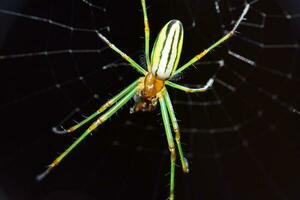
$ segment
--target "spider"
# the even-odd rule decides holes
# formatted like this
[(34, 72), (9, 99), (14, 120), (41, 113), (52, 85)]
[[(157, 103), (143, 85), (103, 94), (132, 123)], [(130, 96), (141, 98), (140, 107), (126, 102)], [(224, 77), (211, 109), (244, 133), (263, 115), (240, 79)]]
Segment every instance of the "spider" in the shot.
[[(95, 32), (103, 42), (107, 44), (110, 48), (122, 57), (136, 70), (143, 75), (142, 76), (105, 103), (95, 112), (82, 121), (68, 129), (64, 129), (54, 128), (53, 131), (60, 134), (70, 133), (76, 130), (91, 120), (99, 116), (85, 131), (81, 136), (77, 139), (61, 154), (50, 164), (44, 172), (37, 176), (37, 180), (41, 180), (69, 154), (72, 150), (96, 128), (103, 123), (113, 115), (131, 99), (134, 98), (136, 104), (131, 108), (131, 112), (146, 111), (153, 111), (159, 102), (161, 113), (170, 154), (170, 170), (169, 199), (174, 200), (176, 151), (177, 146), (183, 172), (188, 174), (189, 170), (189, 165), (187, 160), (184, 155), (183, 149), (180, 140), (180, 133), (179, 128), (170, 97), (166, 87), (167, 86), (189, 93), (206, 92), (212, 85), (215, 78), (210, 78), (204, 86), (199, 88), (191, 88), (174, 83), (170, 79), (181, 73), (200, 59), (213, 49), (223, 43), (234, 35), (236, 30), (250, 8), (250, 4), (246, 4), (242, 13), (234, 25), (232, 30), (216, 42), (183, 65), (177, 69), (182, 48), (183, 42), (183, 28), (182, 23), (178, 20), (171, 20), (162, 28), (157, 37), (152, 49), (151, 58), (149, 54), (149, 45), (150, 31), (149, 27), (145, 0), (141, 0), (144, 22), (145, 46), (145, 56), (147, 67), (147, 71), (112, 43), (104, 36), (99, 31), (95, 30)], [(174, 139), (171, 128), (171, 124), (175, 134), (176, 146), (175, 145)]]

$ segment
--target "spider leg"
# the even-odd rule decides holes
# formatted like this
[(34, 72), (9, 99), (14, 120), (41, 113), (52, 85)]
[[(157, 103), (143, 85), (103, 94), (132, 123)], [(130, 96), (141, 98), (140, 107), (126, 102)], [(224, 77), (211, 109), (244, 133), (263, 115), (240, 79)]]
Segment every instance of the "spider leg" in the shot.
[(171, 100), (167, 91), (165, 89), (164, 98), (167, 108), (175, 134), (175, 139), (179, 153), (180, 158), (183, 172), (188, 173), (189, 171), (189, 167), (187, 159), (184, 156), (183, 149), (182, 147), (180, 137), (181, 139), (180, 133), (179, 126), (177, 122), (177, 121), (173, 107)]
[[(171, 164), (170, 169), (170, 194), (169, 198), (170, 200), (174, 200), (174, 196), (175, 180), (175, 172), (176, 154), (175, 147), (173, 138), (171, 130), (170, 123), (168, 115), (168, 111), (166, 105), (166, 103), (163, 96), (161, 95), (159, 98), (159, 99), (161, 110), (162, 117), (165, 129), (165, 131), (169, 148), (170, 154), (170, 160)], [(163, 90), (162, 92), (164, 92)]]
[[(74, 27), (55, 21), (45, 18), (34, 16), (32, 16), (24, 14), (6, 10), (0, 9), (0, 13), (2, 13), (20, 17), (25, 18), (33, 18), (37, 21), (38, 21), (51, 24), (51, 25), (66, 29), (70, 31), (87, 32), (96, 33), (100, 39), (104, 42), (113, 50), (123, 57), (126, 61), (130, 63), (133, 68), (134, 68), (139, 72), (144, 75), (147, 73), (144, 69), (131, 58), (119, 49), (113, 44), (103, 35), (97, 30), (81, 28)], [(41, 52), (39, 53), (33, 53), (30, 55), (46, 55), (47, 52)], [(87, 0), (83, 0), (84, 3), (90, 4)]]
[(178, 74), (182, 72), (187, 68), (199, 60), (212, 50), (218, 46), (226, 41), (233, 36), (236, 30), (247, 13), (250, 7), (249, 3), (248, 5), (247, 3), (242, 13), (237, 21), (234, 26), (232, 30), (216, 42), (206, 49), (200, 53), (198, 54), (193, 58), (181, 67), (174, 72), (173, 76)]
[(211, 88), (214, 81), (214, 79), (212, 78), (208, 80), (206, 84), (202, 87), (198, 88), (191, 88), (177, 84), (170, 81), (167, 81), (166, 84), (176, 89), (181, 90), (185, 92), (191, 93), (204, 92), (208, 90), (210, 88)]
[(137, 86), (133, 88), (128, 93), (109, 110), (98, 118), (95, 122), (93, 122), (85, 132), (78, 138), (61, 154), (51, 163), (45, 171), (36, 177), (38, 181), (42, 180), (48, 173), (62, 161), (76, 146), (83, 140), (96, 128), (103, 123), (108, 119), (122, 107), (136, 94), (138, 88)]
[(97, 30), (95, 30), (95, 31), (100, 39), (108, 45), (111, 49), (117, 53), (128, 62), (130, 63), (133, 68), (134, 68), (139, 72), (144, 75), (146, 75), (146, 70), (142, 68), (142, 67), (126, 54), (117, 47), (112, 43), (103, 35)]
[(146, 60), (148, 71), (150, 71), (150, 61), (149, 50), (150, 30), (148, 21), (147, 10), (145, 0), (141, 0), (142, 8), (143, 9), (144, 23), (145, 40), (145, 52)]
[(93, 119), (100, 114), (113, 105), (123, 97), (135, 88), (138, 84), (140, 80), (141, 79), (138, 79), (135, 81), (119, 93), (105, 103), (95, 112), (77, 124), (67, 129), (62, 129), (62, 130), (56, 127), (55, 127), (51, 130), (56, 133), (61, 134), (69, 133), (73, 132), (88, 122)]

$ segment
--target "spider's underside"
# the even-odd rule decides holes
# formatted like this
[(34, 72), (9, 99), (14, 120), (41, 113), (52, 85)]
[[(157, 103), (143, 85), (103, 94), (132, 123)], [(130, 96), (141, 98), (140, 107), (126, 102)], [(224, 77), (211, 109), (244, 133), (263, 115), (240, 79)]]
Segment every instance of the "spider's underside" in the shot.
[[(109, 46), (113, 50), (125, 59), (135, 69), (144, 75), (124, 89), (118, 94), (104, 104), (94, 113), (79, 123), (66, 130), (55, 128), (52, 130), (57, 133), (70, 133), (74, 131), (91, 120), (100, 115), (76, 141), (72, 144), (49, 165), (46, 171), (39, 175), (36, 179), (41, 180), (71, 152), (78, 144), (96, 128), (107, 120), (131, 99), (134, 98), (136, 103), (130, 112), (145, 111), (151, 111), (156, 107), (159, 101), (164, 126), (170, 153), (170, 194), (169, 199), (174, 200), (175, 176), (176, 151), (175, 146), (176, 141), (176, 144), (180, 159), (183, 172), (188, 173), (189, 169), (187, 160), (184, 155), (180, 140), (180, 131), (170, 98), (167, 90), (166, 85), (185, 92), (204, 92), (212, 86), (214, 80), (211, 78), (203, 87), (197, 88), (189, 88), (169, 81), (172, 77), (182, 72), (187, 68), (192, 65), (213, 49), (221, 44), (233, 36), (237, 28), (250, 8), (249, 4), (246, 5), (241, 15), (235, 24), (232, 30), (215, 43), (197, 55), (185, 64), (177, 69), (181, 52), (183, 41), (183, 28), (181, 22), (177, 20), (171, 20), (164, 26), (158, 35), (153, 47), (150, 60), (149, 49), (149, 42), (150, 32), (146, 8), (145, 0), (141, 0), (143, 10), (145, 34), (145, 55), (147, 66), (147, 71), (114, 45), (104, 36), (100, 32), (95, 31), (99, 38)], [(175, 135), (175, 142), (173, 136), (171, 126)], [(106, 111), (109, 107), (110, 109)]]

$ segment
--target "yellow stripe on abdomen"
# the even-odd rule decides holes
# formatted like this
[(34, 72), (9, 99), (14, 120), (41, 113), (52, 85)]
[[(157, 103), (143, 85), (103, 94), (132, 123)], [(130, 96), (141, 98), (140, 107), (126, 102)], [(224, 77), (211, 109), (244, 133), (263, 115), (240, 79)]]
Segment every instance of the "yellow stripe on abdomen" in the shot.
[(171, 20), (166, 24), (160, 32), (153, 47), (151, 57), (151, 71), (158, 79), (165, 80), (171, 77), (171, 76), (177, 67), (181, 53), (182, 46), (183, 40), (183, 28), (181, 22), (177, 20)]

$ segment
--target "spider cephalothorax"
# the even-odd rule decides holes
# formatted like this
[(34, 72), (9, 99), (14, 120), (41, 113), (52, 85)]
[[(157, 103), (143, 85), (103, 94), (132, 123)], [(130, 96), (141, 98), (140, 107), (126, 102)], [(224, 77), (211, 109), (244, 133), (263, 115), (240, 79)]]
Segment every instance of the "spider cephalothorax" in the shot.
[(158, 98), (157, 94), (162, 90), (165, 84), (165, 81), (159, 79), (150, 72), (141, 80), (143, 80), (140, 84), (140, 89), (134, 99), (135, 99), (135, 105), (132, 111), (136, 112), (139, 111), (150, 111), (154, 110), (157, 104)]

